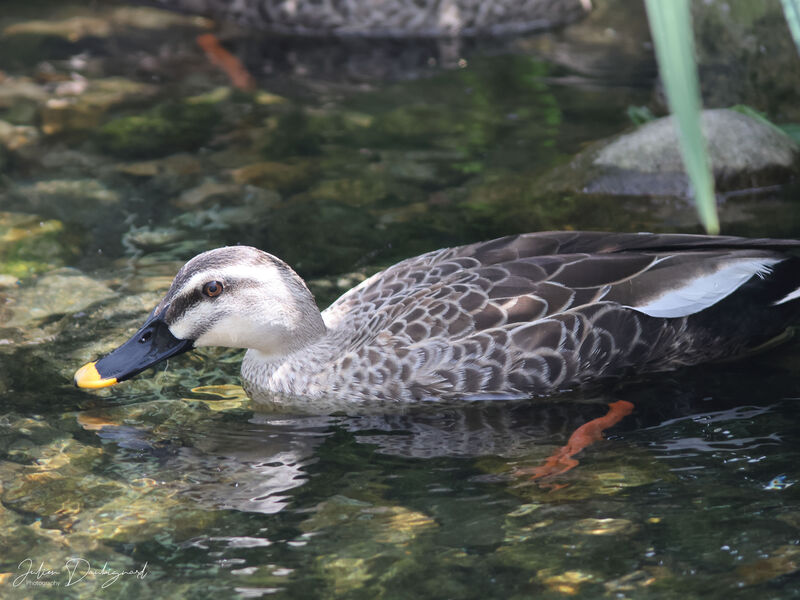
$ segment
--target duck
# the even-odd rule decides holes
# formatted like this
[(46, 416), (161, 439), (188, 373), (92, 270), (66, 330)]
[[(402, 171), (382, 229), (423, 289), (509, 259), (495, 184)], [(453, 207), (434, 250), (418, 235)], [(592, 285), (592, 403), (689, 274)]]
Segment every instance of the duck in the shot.
[(432, 38), (462, 36), (498, 36), (516, 34), (561, 26), (583, 18), (591, 9), (590, 0), (492, 0), (488, 2), (477, 2), (473, 0), (329, 0), (322, 2), (311, 0), (195, 0), (154, 0), (157, 4), (167, 9), (201, 15), (235, 23), (247, 29), (268, 31), (275, 34), (311, 37), (408, 38)]
[(241, 367), (242, 386), (255, 402), (279, 404), (287, 397), (312, 406), (335, 402), (346, 406), (391, 405), (548, 397), (619, 378), (743, 356), (784, 336), (800, 313), (800, 241), (683, 234), (568, 232), (529, 233), (432, 251), (400, 262), (367, 278), (321, 312), (304, 280), (283, 260), (251, 246), (228, 246), (197, 254), (180, 269), (166, 294), (131, 339), (97, 361), (86, 364), (74, 374), (75, 385), (93, 390), (122, 382), (168, 358), (198, 347), (217, 346), (247, 349)]

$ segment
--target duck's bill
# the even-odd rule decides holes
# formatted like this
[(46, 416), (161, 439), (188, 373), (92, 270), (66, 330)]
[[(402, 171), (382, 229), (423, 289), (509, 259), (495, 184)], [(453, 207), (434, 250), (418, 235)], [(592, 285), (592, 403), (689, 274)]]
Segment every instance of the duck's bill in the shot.
[(190, 350), (193, 346), (192, 340), (183, 340), (173, 336), (166, 324), (156, 316), (149, 319), (142, 328), (127, 341), (107, 355), (95, 362), (88, 363), (80, 368), (74, 375), (75, 385), (82, 388), (96, 389), (110, 386), (130, 378), (165, 359)]

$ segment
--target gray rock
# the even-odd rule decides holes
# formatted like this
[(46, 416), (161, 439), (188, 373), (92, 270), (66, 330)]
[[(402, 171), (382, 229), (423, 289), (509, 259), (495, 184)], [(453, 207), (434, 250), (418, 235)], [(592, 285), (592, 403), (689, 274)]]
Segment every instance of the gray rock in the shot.
[[(580, 154), (565, 168), (558, 169), (546, 178), (547, 186), (554, 191), (576, 191), (585, 193), (636, 196), (690, 196), (690, 186), (683, 164), (672, 117), (665, 117), (644, 125), (634, 131), (600, 143)], [(703, 133), (706, 139), (717, 191), (724, 192), (749, 189), (784, 183), (797, 173), (800, 148), (791, 138), (768, 122), (728, 109), (704, 110), (701, 117)]]
[(56, 315), (73, 314), (84, 310), (96, 303), (112, 298), (114, 294), (108, 287), (84, 275), (75, 269), (63, 268), (55, 270), (40, 277), (31, 285), (14, 289), (8, 294), (8, 302), (13, 315), (2, 326), (24, 328), (37, 325)]
[(120, 194), (99, 180), (91, 178), (78, 178), (76, 179), (58, 179), (40, 180), (33, 184), (16, 186), (11, 190), (14, 197), (24, 199), (27, 204), (43, 214), (56, 216), (67, 223), (84, 222), (95, 222), (98, 217), (98, 211), (115, 209), (120, 203)]

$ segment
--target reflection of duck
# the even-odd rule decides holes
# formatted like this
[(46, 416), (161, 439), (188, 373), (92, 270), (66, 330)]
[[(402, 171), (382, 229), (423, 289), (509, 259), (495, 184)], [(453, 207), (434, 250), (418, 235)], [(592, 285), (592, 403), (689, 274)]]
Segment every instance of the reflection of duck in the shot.
[(249, 28), (258, 28), (279, 33), (308, 36), (420, 37), (495, 35), (524, 32), (559, 26), (580, 18), (590, 7), (589, 0), (331, 0), (323, 2), (312, 0), (244, 0), (233, 2), (226, 0), (157, 0), (160, 6), (237, 22)]
[(80, 369), (74, 378), (80, 387), (103, 387), (128, 378), (166, 358), (195, 347), (213, 345), (249, 348), (241, 369), (246, 388), (256, 400), (281, 402), (276, 393), (306, 398), (312, 410), (329, 410), (326, 400), (346, 406), (444, 399), (545, 395), (624, 373), (663, 370), (741, 354), (780, 335), (800, 309), (800, 259), (786, 253), (800, 242), (683, 235), (619, 234), (565, 232), (528, 234), (431, 252), (396, 264), (347, 292), (320, 315), (312, 296), (300, 277), (279, 259), (251, 247), (224, 247), (198, 255), (181, 268), (167, 294), (133, 338), (105, 357)]

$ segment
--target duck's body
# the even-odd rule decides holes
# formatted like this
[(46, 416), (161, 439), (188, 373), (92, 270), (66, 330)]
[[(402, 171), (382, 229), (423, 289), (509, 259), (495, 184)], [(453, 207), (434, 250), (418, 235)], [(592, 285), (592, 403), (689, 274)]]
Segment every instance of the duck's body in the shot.
[[(97, 363), (97, 383), (123, 379), (145, 368), (140, 361), (131, 372), (111, 372), (121, 360), (114, 355), (143, 337), (173, 336), (175, 346), (223, 345), (249, 348), (241, 368), (245, 387), (257, 401), (287, 395), (325, 403), (325, 399), (347, 403), (394, 402), (491, 397), (543, 396), (626, 373), (662, 370), (735, 356), (773, 339), (787, 328), (800, 309), (800, 259), (789, 254), (800, 242), (683, 235), (617, 234), (567, 232), (527, 234), (432, 252), (395, 264), (346, 293), (320, 315), (305, 284), (283, 261), (251, 247), (228, 247), (201, 254), (185, 265), (143, 329), (123, 347)], [(220, 285), (220, 292), (209, 298), (204, 289), (209, 282)]]
[(249, 29), (261, 29), (274, 33), (304, 36), (325, 37), (432, 37), (505, 35), (557, 27), (576, 20), (588, 13), (590, 5), (586, 0), (327, 0), (323, 2), (315, 0), (166, 0), (149, 0), (171, 9), (210, 16), (214, 18), (235, 22)]

